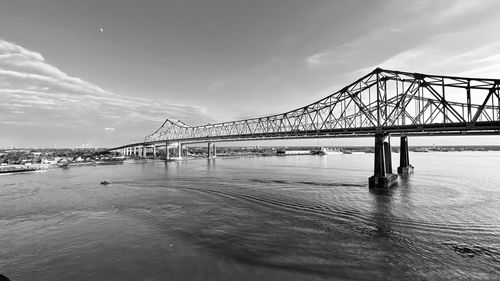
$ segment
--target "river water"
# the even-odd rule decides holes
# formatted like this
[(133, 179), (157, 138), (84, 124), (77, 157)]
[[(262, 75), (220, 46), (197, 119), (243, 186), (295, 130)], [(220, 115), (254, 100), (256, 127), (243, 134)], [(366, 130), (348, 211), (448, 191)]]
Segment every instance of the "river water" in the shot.
[[(399, 185), (386, 192), (369, 191), (367, 178), (372, 174), (373, 154), (270, 157), (183, 161), (179, 162), (139, 161), (113, 166), (81, 167), (26, 174), (0, 176), (0, 272), (13, 280), (288, 280), (500, 280), (500, 152), (433, 152), (409, 154), (416, 173), (407, 178), (399, 178)], [(99, 185), (105, 179), (113, 181), (109, 186)]]

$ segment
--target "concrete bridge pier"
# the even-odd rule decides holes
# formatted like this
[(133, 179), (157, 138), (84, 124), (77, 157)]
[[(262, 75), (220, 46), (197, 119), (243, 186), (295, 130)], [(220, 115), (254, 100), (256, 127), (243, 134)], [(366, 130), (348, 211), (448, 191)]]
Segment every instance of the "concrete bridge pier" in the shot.
[(148, 146), (144, 145), (142, 147), (142, 157), (145, 158), (146, 158), (147, 154), (147, 147)]
[(414, 169), (414, 168), (409, 162), (409, 154), (408, 141), (408, 137), (403, 135), (402, 135), (400, 139), (400, 165), (397, 170), (398, 174), (406, 175), (409, 174), (413, 173)]
[(386, 135), (386, 136), (383, 143), (384, 147), (385, 164), (386, 168), (386, 174), (392, 174), (392, 153), (390, 139), (390, 135)]
[(212, 158), (216, 158), (216, 143), (214, 142), (208, 142), (207, 153), (207, 157), (208, 159)]
[(166, 160), (169, 160), (170, 158), (169, 148), (169, 144), (167, 141), (165, 145), (165, 150)]
[(156, 145), (154, 145), (152, 146), (153, 150), (153, 159), (156, 158)]
[(374, 167), (374, 175), (369, 178), (369, 188), (387, 188), (397, 182), (397, 174), (393, 174), (392, 171), (391, 147), (390, 142), (390, 135), (386, 133), (375, 133), (375, 144)]
[(178, 159), (182, 159), (182, 143), (180, 142), (178, 142)]

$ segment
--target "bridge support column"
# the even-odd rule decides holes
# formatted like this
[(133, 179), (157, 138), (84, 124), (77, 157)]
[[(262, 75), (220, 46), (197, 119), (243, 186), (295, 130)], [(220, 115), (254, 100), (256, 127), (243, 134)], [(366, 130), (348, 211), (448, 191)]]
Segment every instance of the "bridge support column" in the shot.
[(385, 164), (386, 170), (386, 174), (392, 174), (392, 155), (390, 139), (390, 135), (387, 135), (383, 142), (384, 148)]
[(142, 157), (145, 158), (146, 158), (147, 152), (147, 147), (148, 146), (144, 145), (142, 147)]
[(207, 158), (215, 158), (216, 156), (216, 143), (214, 142), (208, 142), (207, 151)]
[(178, 142), (178, 159), (182, 159), (182, 143), (180, 142)]
[(374, 175), (369, 178), (369, 188), (388, 188), (397, 181), (397, 174), (392, 174), (392, 164), (390, 144), (390, 135), (383, 133), (376, 133), (375, 136)]
[(413, 173), (414, 168), (409, 162), (409, 155), (408, 140), (407, 136), (402, 135), (400, 139), (400, 165), (397, 170), (398, 174), (401, 174), (406, 175), (412, 173)]
[(166, 160), (169, 160), (170, 158), (169, 148), (168, 145), (169, 145), (167, 141), (166, 143), (165, 152), (166, 156)]
[(153, 147), (153, 159), (156, 158), (156, 145), (153, 144), (152, 149)]

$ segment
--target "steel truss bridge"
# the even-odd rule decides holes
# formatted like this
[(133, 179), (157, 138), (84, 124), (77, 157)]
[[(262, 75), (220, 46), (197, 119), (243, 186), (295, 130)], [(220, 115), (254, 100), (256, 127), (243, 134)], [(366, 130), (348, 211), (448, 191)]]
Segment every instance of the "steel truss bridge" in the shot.
[(136, 146), (151, 146), (170, 143), (194, 143), (251, 140), (311, 138), (338, 137), (357, 137), (399, 135), (453, 135), (476, 134), (483, 135), (500, 133), (500, 79), (489, 79), (433, 75), (413, 73), (378, 68), (338, 91), (314, 103), (284, 113), (249, 119), (196, 126), (190, 126), (182, 122), (168, 119), (153, 133), (145, 137), (144, 141), (115, 148), (113, 150), (124, 149)]

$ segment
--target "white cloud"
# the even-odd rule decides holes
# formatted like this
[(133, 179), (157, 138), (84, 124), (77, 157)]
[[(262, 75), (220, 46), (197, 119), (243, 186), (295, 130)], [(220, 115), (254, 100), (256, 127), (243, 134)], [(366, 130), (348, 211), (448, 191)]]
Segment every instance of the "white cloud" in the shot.
[[(397, 9), (403, 13), (395, 14), (381, 21), (377, 29), (340, 44), (325, 47), (322, 51), (305, 58), (305, 65), (314, 70), (319, 69), (319, 75), (326, 73), (331, 76), (332, 71), (339, 74), (334, 82), (325, 83), (324, 90), (314, 95), (322, 98), (326, 93), (335, 91), (379, 67), (388, 69), (442, 75), (491, 78), (500, 79), (500, 39), (495, 37), (500, 21), (496, 12), (500, 6), (500, 1), (419, 1), (403, 2), (395, 0), (387, 3), (386, 12), (407, 6), (407, 10)], [(342, 54), (348, 59), (344, 62), (340, 59)], [(334, 64), (341, 62), (341, 66)]]
[(473, 13), (480, 9), (484, 8), (485, 4), (489, 4), (487, 2), (479, 0), (469, 1), (471, 0), (455, 0), (453, 1), (441, 1), (441, 5), (438, 7), (436, 7), (438, 12), (432, 19), (432, 23), (438, 24), (455, 20), (460, 17), (464, 15)]
[(382, 42), (392, 35), (400, 31), (400, 28), (390, 26), (374, 30), (352, 40), (348, 42), (346, 42), (333, 46), (315, 54), (306, 57), (305, 62), (308, 67), (318, 67), (330, 65), (349, 64), (354, 60), (358, 59), (360, 54), (361, 54), (368, 49), (369, 51), (374, 41), (375, 42)]
[[(363, 43), (354, 42), (347, 44), (343, 44), (306, 57), (305, 62), (308, 67), (319, 67), (329, 65), (342, 64), (347, 62), (351, 59), (357, 54), (358, 50), (358, 45)], [(367, 40), (364, 37), (363, 40)]]
[(330, 57), (330, 53), (326, 51), (323, 52), (317, 53), (310, 56), (306, 57), (305, 62), (306, 60), (307, 65), (312, 66), (318, 66), (326, 63), (325, 57), (326, 59), (329, 55)]
[(44, 59), (42, 55), (36, 52), (33, 52), (26, 49), (20, 46), (7, 41), (1, 40), (0, 41), (0, 53), (11, 54), (17, 54), (36, 60), (43, 61)]
[(368, 72), (372, 70), (376, 67), (398, 70), (457, 76), (471, 76), (500, 79), (500, 56), (496, 51), (500, 45), (500, 41), (494, 42), (489, 42), (486, 47), (480, 42), (474, 42), (471, 44), (464, 44), (459, 47), (454, 48), (450, 48), (449, 45), (460, 41), (462, 36), (458, 34), (451, 34), (451, 35), (432, 38), (423, 44), (396, 54), (375, 65), (358, 70), (359, 74)]
[[(47, 62), (41, 54), (22, 47), (14, 43), (0, 39), (0, 119), (6, 124), (21, 126), (29, 121), (30, 125), (37, 124), (41, 126), (58, 126), (72, 128), (79, 126), (83, 129), (90, 130), (97, 130), (103, 122), (112, 126), (104, 128), (108, 131), (117, 131), (121, 128), (141, 128), (145, 131), (131, 130), (131, 134), (136, 138), (151, 133), (167, 118), (173, 118), (182, 120), (188, 124), (201, 124), (215, 121), (203, 107), (171, 103), (166, 100), (152, 100), (144, 98), (124, 96), (107, 91), (92, 83), (69, 75)], [(151, 125), (150, 129), (139, 125), (145, 122)]]
[[(496, 40), (493, 34), (497, 33), (499, 23), (497, 14), (493, 12), (500, 8), (499, 1), (439, 0), (435, 1), (421, 0), (406, 2), (391, 0), (380, 6), (380, 11), (377, 11), (380, 16), (379, 23), (374, 29), (369, 27), (360, 36), (328, 46), (324, 46), (323, 50), (308, 56), (304, 60), (306, 66), (313, 69), (324, 67), (348, 69), (353, 66), (371, 65), (362, 69), (371, 70), (382, 63), (388, 67), (401, 67), (407, 69), (426, 64), (435, 65), (436, 59), (456, 55), (460, 52), (467, 52), (467, 48), (472, 49), (481, 46), (488, 46), (491, 42)], [(385, 18), (381, 16), (391, 14)], [(394, 13), (395, 9), (400, 12)]]
[(46, 83), (70, 91), (76, 91), (90, 93), (99, 93), (104, 94), (107, 92), (95, 85), (79, 78), (71, 77), (57, 68), (47, 63), (42, 55), (36, 52), (30, 51), (16, 44), (6, 41), (0, 39), (0, 74), (13, 78), (34, 80), (38, 83)]

